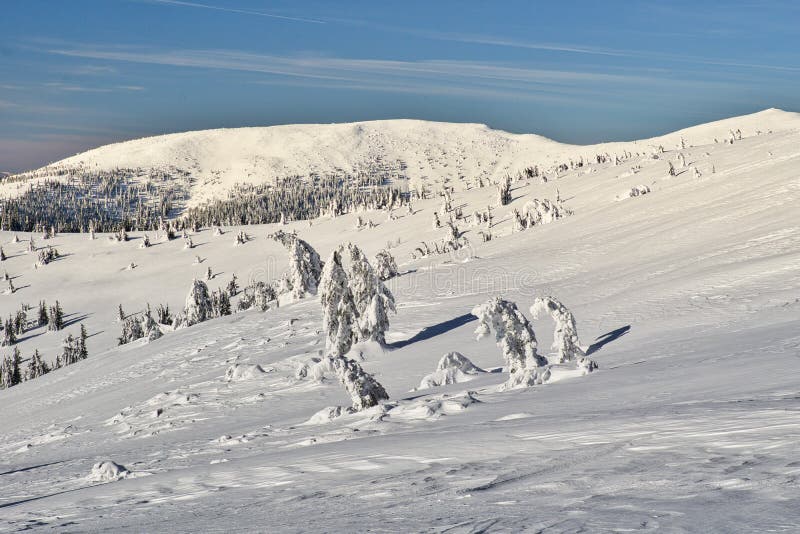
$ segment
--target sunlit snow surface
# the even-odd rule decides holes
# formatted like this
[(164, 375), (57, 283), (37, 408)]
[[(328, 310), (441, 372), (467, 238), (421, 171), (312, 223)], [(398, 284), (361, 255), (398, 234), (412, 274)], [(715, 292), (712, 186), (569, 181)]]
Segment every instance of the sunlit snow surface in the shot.
[[(182, 304), (193, 276), (202, 278), (209, 265), (217, 275), (209, 287), (223, 287), (235, 271), (240, 280), (274, 278), (285, 268), (286, 252), (265, 237), (278, 225), (248, 227), (253, 240), (236, 248), (234, 227), (217, 237), (207, 228), (192, 237), (197, 248), (184, 251), (181, 239), (140, 250), (140, 233), (124, 245), (82, 235), (60, 235), (50, 241), (65, 257), (36, 270), (23, 242), (11, 244), (13, 234), (0, 232), (7, 270), (19, 290), (0, 297), (1, 318), (25, 303), (60, 300), (70, 324), (64, 332), (28, 331), (19, 345), (25, 358), (37, 348), (51, 361), (65, 335), (87, 325), (90, 359), (0, 393), (0, 530), (179, 532), (388, 531), (472, 532), (487, 531), (798, 531), (800, 527), (800, 221), (800, 138), (797, 115), (772, 111), (686, 132), (686, 162), (703, 172), (667, 176), (667, 161), (677, 162), (679, 136), (673, 136), (658, 160), (650, 158), (650, 142), (619, 144), (617, 151), (643, 152), (619, 165), (593, 164), (546, 183), (515, 183), (512, 205), (495, 209), (494, 240), (481, 244), (475, 228), (460, 224), (473, 246), (466, 253), (411, 261), (410, 253), (419, 243), (444, 237), (431, 223), (441, 198), (414, 203), (414, 216), (400, 209), (394, 222), (381, 212), (360, 213), (378, 226), (355, 231), (355, 215), (287, 224), (325, 256), (340, 242), (351, 239), (371, 256), (391, 241), (402, 275), (388, 283), (398, 302), (385, 351), (366, 349), (361, 364), (384, 385), (392, 398), (385, 405), (323, 423), (308, 420), (325, 407), (349, 404), (343, 388), (333, 380), (320, 383), (295, 378), (296, 367), (324, 349), (319, 303), (313, 298), (263, 313), (251, 310), (175, 332), (153, 342), (116, 347), (118, 303), (130, 314), (157, 303)], [(555, 294), (575, 315), (581, 339), (601, 368), (596, 372), (522, 390), (500, 392), (502, 356), (492, 339), (476, 340), (469, 310), (495, 294), (517, 302), (526, 313), (535, 296)], [(556, 187), (575, 216), (514, 234), (510, 212), (533, 198), (556, 198)], [(450, 351), (459, 351), (485, 371), (469, 381), (411, 392)], [(466, 214), (496, 203), (494, 188), (458, 190), (453, 200)], [(542, 353), (551, 345), (550, 319), (533, 322)], [(732, 145), (712, 142), (739, 126), (745, 137)], [(617, 195), (643, 183), (652, 192), (618, 202)], [(104, 468), (93, 475), (93, 466), (106, 460), (125, 467), (127, 474)]]

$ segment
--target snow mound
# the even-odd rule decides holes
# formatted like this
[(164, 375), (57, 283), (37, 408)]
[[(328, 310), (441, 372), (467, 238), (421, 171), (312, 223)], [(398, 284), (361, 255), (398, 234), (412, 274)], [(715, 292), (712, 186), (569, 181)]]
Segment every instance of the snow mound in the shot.
[(454, 395), (445, 394), (417, 399), (407, 403), (400, 403), (389, 412), (390, 419), (410, 421), (421, 420), (434, 420), (438, 419), (442, 416), (450, 415), (459, 413), (465, 410), (470, 406), (482, 402), (475, 397), (476, 393), (472, 390)]
[(131, 472), (123, 466), (111, 460), (107, 460), (94, 464), (91, 472), (87, 479), (96, 482), (111, 482), (130, 477)]
[(252, 379), (256, 378), (266, 373), (266, 372), (259, 364), (234, 364), (229, 366), (225, 374), (225, 380), (229, 382), (234, 381), (238, 381)]
[(417, 389), (426, 389), (446, 385), (465, 382), (474, 379), (478, 375), (486, 371), (476, 366), (467, 358), (459, 352), (451, 352), (444, 355), (439, 362), (436, 371), (424, 377)]

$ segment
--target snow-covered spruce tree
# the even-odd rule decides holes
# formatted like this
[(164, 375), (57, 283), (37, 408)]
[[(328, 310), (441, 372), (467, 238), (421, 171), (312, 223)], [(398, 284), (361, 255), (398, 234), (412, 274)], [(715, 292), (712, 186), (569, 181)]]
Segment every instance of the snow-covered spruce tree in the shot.
[(13, 319), (10, 317), (4, 321), (3, 326), (3, 336), (2, 343), (0, 343), (0, 346), (10, 346), (14, 345), (17, 341), (15, 330), (13, 324)]
[(205, 321), (213, 316), (213, 310), (212, 303), (207, 285), (202, 281), (194, 279), (190, 291), (186, 298), (184, 311), (186, 326), (190, 326)]
[(153, 341), (163, 336), (163, 333), (157, 321), (153, 317), (148, 303), (147, 308), (141, 321), (141, 329), (144, 337), (146, 337), (149, 341)]
[(41, 300), (38, 307), (37, 316), (37, 323), (38, 327), (41, 327), (47, 325), (49, 321), (48, 319), (48, 315), (46, 303), (44, 300)]
[(356, 339), (355, 325), (357, 320), (357, 314), (353, 295), (350, 289), (346, 272), (342, 264), (342, 255), (344, 251), (344, 247), (340, 245), (331, 254), (323, 269), (319, 289), (319, 294), (323, 312), (323, 329), (326, 333), (326, 352), (336, 358), (349, 352)]
[(245, 287), (242, 292), (237, 307), (240, 310), (257, 309), (261, 311), (265, 311), (269, 309), (272, 302), (277, 302), (277, 293), (274, 287), (262, 281), (256, 281)]
[(535, 320), (548, 313), (555, 323), (554, 337), (552, 348), (557, 352), (556, 363), (562, 363), (572, 361), (589, 372), (597, 368), (597, 364), (593, 360), (589, 359), (581, 348), (574, 316), (559, 300), (552, 296), (536, 297), (530, 310)]
[(511, 181), (509, 177), (506, 177), (504, 181), (497, 185), (498, 195), (498, 205), (503, 206), (508, 205), (511, 201)]
[(383, 281), (385, 281), (395, 277), (398, 275), (398, 268), (395, 259), (388, 250), (384, 249), (376, 253), (375, 262), (375, 270), (379, 278)]
[(50, 369), (46, 362), (42, 359), (38, 350), (35, 350), (33, 355), (29, 360), (25, 374), (27, 381), (41, 376), (48, 373)]
[(537, 353), (537, 342), (534, 331), (526, 317), (520, 312), (515, 303), (495, 296), (472, 310), (472, 314), (479, 318), (479, 325), (475, 332), (479, 339), (494, 331), (497, 344), (501, 347), (509, 372), (509, 378), (504, 387), (507, 389), (530, 386), (544, 382), (549, 378), (548, 361)]
[(219, 289), (211, 293), (213, 317), (219, 317), (226, 316), (231, 314), (231, 305), (227, 290)]
[(168, 325), (172, 325), (173, 319), (168, 304), (166, 305), (159, 304), (156, 308), (156, 316), (158, 324)]
[(0, 262), (3, 261), (5, 261), (7, 258), (4, 252), (2, 247), (0, 245)]
[(141, 322), (138, 317), (131, 316), (123, 321), (121, 334), (118, 340), (118, 345), (123, 345), (144, 337), (145, 335)]
[(23, 378), (20, 368), (21, 358), (18, 350), (16, 347), (11, 356), (6, 356), (0, 365), (0, 388), (8, 388), (19, 384)]
[(315, 294), (322, 274), (322, 262), (317, 252), (306, 242), (295, 235), (280, 230), (268, 236), (268, 237), (284, 245), (289, 251), (289, 269), (287, 277), (284, 281), (286, 289), (293, 299), (301, 299), (307, 294)]
[(48, 316), (48, 322), (47, 329), (50, 331), (57, 331), (61, 330), (64, 326), (63, 315), (63, 310), (60, 305), (58, 299), (50, 309)]
[(233, 297), (237, 295), (239, 291), (239, 288), (236, 275), (233, 273), (232, 277), (227, 285), (226, 290), (229, 296), (229, 297)]
[(388, 400), (389, 396), (384, 387), (370, 374), (364, 371), (356, 361), (343, 357), (330, 358), (330, 364), (333, 370), (351, 397), (353, 410), (359, 411), (376, 406), (383, 400)]
[(376, 274), (361, 249), (351, 243), (347, 246), (349, 254), (349, 261), (347, 265), (347, 276), (352, 294), (358, 319), (357, 326), (357, 342), (371, 340), (383, 344), (385, 340), (385, 332), (389, 327), (388, 312), (395, 311), (395, 300), (393, 295)]

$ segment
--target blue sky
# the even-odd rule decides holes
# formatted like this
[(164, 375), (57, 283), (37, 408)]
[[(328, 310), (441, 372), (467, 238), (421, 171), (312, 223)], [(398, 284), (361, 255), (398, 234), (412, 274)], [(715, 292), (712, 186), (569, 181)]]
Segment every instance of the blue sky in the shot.
[(509, 131), (537, 133), (563, 141), (581, 143), (644, 137), (711, 120), (773, 107), (800, 112), (800, 1), (568, 1), (462, 1), (84, 0), (0, 0), (0, 171), (29, 169), (100, 144), (148, 135), (205, 128), (402, 118), (484, 123)]

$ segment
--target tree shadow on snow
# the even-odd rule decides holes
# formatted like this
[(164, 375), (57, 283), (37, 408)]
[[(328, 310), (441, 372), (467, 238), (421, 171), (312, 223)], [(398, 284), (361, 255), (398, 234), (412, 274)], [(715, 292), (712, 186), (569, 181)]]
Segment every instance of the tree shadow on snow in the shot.
[(599, 336), (588, 348), (585, 354), (589, 355), (601, 349), (605, 345), (621, 337), (629, 332), (631, 328), (630, 324)]
[(407, 340), (402, 340), (387, 344), (387, 347), (392, 349), (401, 348), (417, 342), (424, 341), (453, 330), (470, 322), (477, 320), (477, 317), (469, 313), (448, 320), (425, 328)]

